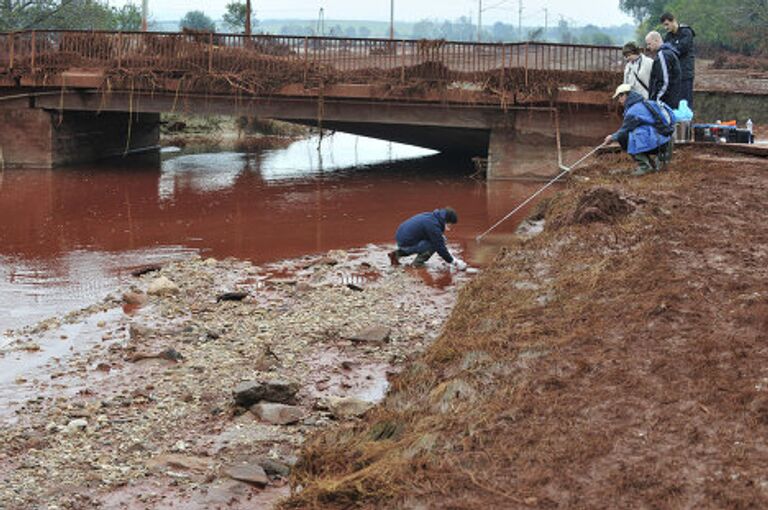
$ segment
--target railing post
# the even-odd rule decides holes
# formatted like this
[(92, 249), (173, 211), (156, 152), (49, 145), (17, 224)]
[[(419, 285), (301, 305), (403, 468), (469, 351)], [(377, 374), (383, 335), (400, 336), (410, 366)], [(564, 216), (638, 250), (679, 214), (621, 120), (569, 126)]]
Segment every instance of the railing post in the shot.
[(35, 73), (36, 61), (36, 32), (34, 29), (31, 33), (31, 63), (32, 73), (34, 74)]
[(14, 32), (10, 34), (10, 48), (9, 69), (13, 69), (14, 68), (15, 46), (15, 39), (16, 33)]
[(527, 41), (525, 44), (525, 65), (524, 63), (525, 69), (525, 82), (526, 88), (528, 85), (528, 71), (529, 49), (529, 44)]
[(213, 65), (212, 61), (213, 57), (213, 32), (209, 32), (209, 41), (208, 62), (208, 70), (209, 74), (212, 73), (212, 69)]
[(402, 43), (395, 43), (401, 45), (400, 62), (401, 63), (400, 68), (400, 79), (402, 85), (405, 81), (405, 72), (406, 52), (406, 48), (404, 40)]
[(117, 68), (121, 70), (122, 64), (122, 33), (120, 30), (117, 35)]
[(308, 37), (305, 36), (304, 41), (304, 84), (306, 84), (308, 72), (309, 65), (308, 50)]

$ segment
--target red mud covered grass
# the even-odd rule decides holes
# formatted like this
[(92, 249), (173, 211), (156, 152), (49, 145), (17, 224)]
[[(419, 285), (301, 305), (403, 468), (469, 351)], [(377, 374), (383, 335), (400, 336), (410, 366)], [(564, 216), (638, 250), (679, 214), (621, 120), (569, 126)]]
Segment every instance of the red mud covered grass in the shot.
[(642, 178), (609, 175), (606, 170), (628, 162), (610, 154), (585, 170), (543, 208), (547, 224), (542, 235), (504, 248), (492, 266), (464, 289), (441, 337), (394, 381), (388, 398), (358, 423), (321, 433), (308, 442), (293, 477), (294, 494), (284, 508), (451, 508), (768, 508), (768, 207), (768, 165), (763, 158), (700, 156), (700, 150), (679, 150), (671, 171)]

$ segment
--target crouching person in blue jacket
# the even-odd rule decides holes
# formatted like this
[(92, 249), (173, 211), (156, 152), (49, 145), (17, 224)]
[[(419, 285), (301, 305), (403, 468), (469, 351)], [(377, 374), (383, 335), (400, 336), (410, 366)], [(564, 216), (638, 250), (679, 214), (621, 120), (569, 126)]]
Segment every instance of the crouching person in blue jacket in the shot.
[(460, 270), (466, 269), (466, 263), (451, 254), (447, 248), (444, 232), (450, 230), (450, 226), (458, 221), (456, 211), (449, 207), (428, 212), (420, 213), (408, 219), (399, 226), (396, 232), (397, 250), (389, 253), (391, 265), (399, 265), (399, 259), (411, 255), (418, 254), (412, 265), (418, 267), (423, 266), (436, 251), (448, 264)]
[[(674, 112), (664, 103), (657, 101), (644, 100), (642, 96), (632, 90), (628, 84), (622, 84), (616, 90), (614, 96), (624, 107), (624, 118), (623, 123), (619, 130), (605, 138), (605, 144), (616, 142), (637, 161), (638, 165), (631, 175), (640, 176), (663, 169), (671, 161), (675, 121)], [(651, 158), (655, 155), (656, 159)]]

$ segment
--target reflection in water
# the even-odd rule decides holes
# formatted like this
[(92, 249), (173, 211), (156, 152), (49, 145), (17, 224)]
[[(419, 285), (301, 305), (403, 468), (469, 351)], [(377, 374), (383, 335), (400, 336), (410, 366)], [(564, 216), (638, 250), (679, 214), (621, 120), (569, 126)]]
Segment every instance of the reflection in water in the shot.
[[(287, 149), (248, 155), (233, 153), (186, 155), (175, 153), (159, 167), (99, 165), (66, 169), (4, 171), (0, 194), (0, 331), (21, 325), (93, 302), (115, 286), (127, 267), (188, 256), (190, 252), (201, 252), (204, 256), (245, 258), (260, 263), (334, 249), (347, 249), (373, 243), (392, 243), (394, 230), (401, 221), (418, 212), (452, 204), (459, 212), (460, 222), (451, 233), (451, 241), (473, 249), (473, 238), (537, 187), (497, 183), (487, 186), (466, 177), (473, 171), (471, 163), (439, 155), (389, 162), (390, 158), (425, 156), (429, 151), (339, 134), (323, 142), (322, 168), (316, 150), (317, 138), (296, 143)], [(512, 220), (499, 231), (509, 233), (515, 228)]]
[[(336, 133), (322, 137), (316, 136), (300, 140), (283, 149), (269, 150), (255, 154), (247, 154), (231, 152), (181, 155), (164, 162), (159, 187), (159, 197), (163, 200), (170, 200), (176, 192), (186, 189), (204, 192), (220, 191), (232, 187), (241, 174), (255, 172), (265, 181), (304, 179), (341, 169), (384, 164), (399, 160), (418, 158), (437, 154), (432, 150), (341, 133)], [(360, 153), (360, 144), (364, 147), (364, 154)]]

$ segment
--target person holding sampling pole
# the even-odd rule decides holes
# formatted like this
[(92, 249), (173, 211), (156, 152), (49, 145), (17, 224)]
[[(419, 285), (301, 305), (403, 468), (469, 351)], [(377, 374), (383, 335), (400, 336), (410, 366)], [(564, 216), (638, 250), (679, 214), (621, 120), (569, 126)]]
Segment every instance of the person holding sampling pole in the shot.
[(455, 210), (449, 207), (428, 212), (420, 213), (408, 219), (399, 226), (396, 232), (397, 249), (388, 254), (391, 264), (395, 266), (399, 265), (399, 259), (414, 254), (418, 254), (413, 263), (415, 267), (422, 267), (436, 251), (450, 265), (459, 270), (464, 270), (468, 267), (465, 262), (451, 254), (447, 248), (444, 232), (450, 229), (451, 225), (457, 223), (458, 218)]
[[(604, 144), (616, 142), (637, 161), (638, 166), (631, 175), (640, 176), (663, 169), (669, 162), (671, 158), (671, 137), (674, 132), (675, 118), (671, 108), (662, 102), (645, 100), (626, 83), (618, 86), (613, 97), (619, 101), (624, 107), (624, 120), (619, 130), (605, 137)], [(651, 159), (656, 154), (656, 160)]]

